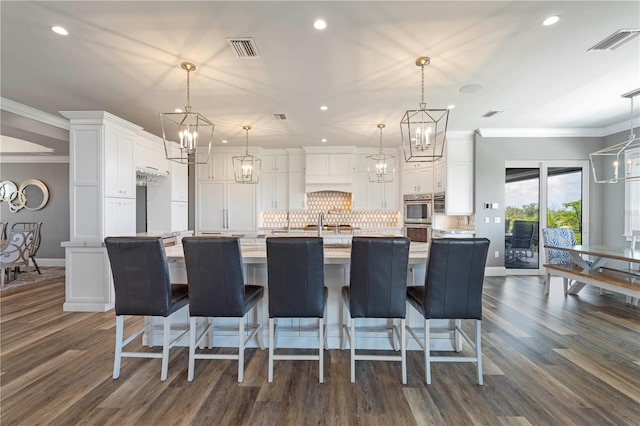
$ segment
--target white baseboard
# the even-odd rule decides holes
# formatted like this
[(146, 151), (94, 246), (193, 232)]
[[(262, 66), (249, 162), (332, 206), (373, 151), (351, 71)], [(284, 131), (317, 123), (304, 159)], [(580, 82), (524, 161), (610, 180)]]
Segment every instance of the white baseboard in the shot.
[(110, 310), (114, 308), (114, 303), (86, 302), (65, 302), (63, 305), (63, 312), (105, 312)]
[(38, 266), (49, 267), (64, 267), (65, 265), (65, 260), (64, 258), (60, 259), (52, 258), (36, 258), (36, 263), (37, 261)]
[(485, 270), (485, 276), (506, 276), (506, 269), (503, 265), (498, 267), (486, 267)]

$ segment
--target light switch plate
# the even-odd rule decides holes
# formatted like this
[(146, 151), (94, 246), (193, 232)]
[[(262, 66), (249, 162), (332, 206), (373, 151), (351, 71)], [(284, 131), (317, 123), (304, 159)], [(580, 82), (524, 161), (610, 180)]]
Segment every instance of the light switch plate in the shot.
[(499, 223), (501, 222), (501, 218), (499, 217), (494, 217), (494, 223)]
[(489, 222), (490, 224), (490, 219), (489, 217), (485, 217), (484, 219), (484, 223), (488, 224)]

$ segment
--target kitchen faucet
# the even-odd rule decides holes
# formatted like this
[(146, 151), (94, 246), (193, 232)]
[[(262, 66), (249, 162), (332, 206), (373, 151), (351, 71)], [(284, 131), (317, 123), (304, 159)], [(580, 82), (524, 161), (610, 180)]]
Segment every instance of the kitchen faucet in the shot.
[(318, 221), (317, 225), (318, 231), (318, 237), (321, 237), (322, 235), (322, 229), (324, 225), (324, 215), (321, 211), (318, 216)]

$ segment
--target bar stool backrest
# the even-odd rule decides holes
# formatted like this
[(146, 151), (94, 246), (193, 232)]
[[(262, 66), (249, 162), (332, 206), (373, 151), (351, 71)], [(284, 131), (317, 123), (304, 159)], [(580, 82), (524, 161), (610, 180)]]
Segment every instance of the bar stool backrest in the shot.
[(406, 312), (406, 290), (410, 240), (404, 237), (353, 237), (352, 241), (350, 283), (350, 313), (352, 318), (405, 318)]
[(424, 303), (425, 319), (482, 319), (482, 293), (485, 267), (489, 245), (489, 240), (485, 238), (472, 238), (468, 239), (440, 239), (432, 240), (425, 279), (425, 296)]
[(42, 222), (17, 222), (12, 225), (11, 229), (18, 230), (31, 230), (34, 232), (34, 236), (33, 245), (31, 249), (30, 256), (34, 258), (39, 249), (41, 242), (41, 232)]
[(189, 310), (191, 316), (220, 317), (241, 317), (245, 315), (244, 304), (244, 280), (240, 247), (238, 238), (200, 236), (183, 238), (182, 243), (184, 250), (188, 281), (190, 301)]
[(116, 315), (168, 316), (177, 309), (172, 302), (172, 297), (169, 272), (161, 237), (106, 237), (105, 242), (111, 266), (115, 290), (115, 307)]
[(316, 237), (272, 237), (266, 239), (268, 275), (269, 318), (319, 318), (324, 316), (324, 262), (323, 239)]

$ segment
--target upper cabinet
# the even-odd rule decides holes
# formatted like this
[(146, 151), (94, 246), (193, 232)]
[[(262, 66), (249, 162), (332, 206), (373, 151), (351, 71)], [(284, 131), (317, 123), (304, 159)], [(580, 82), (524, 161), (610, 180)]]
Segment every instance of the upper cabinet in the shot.
[(352, 154), (355, 147), (305, 147), (305, 154), (306, 184), (352, 184)]
[(135, 198), (136, 194), (135, 187), (134, 141), (134, 137), (127, 133), (115, 128), (109, 127), (105, 127), (104, 157), (105, 159), (104, 165), (105, 175), (104, 186), (105, 184), (105, 196), (109, 197), (128, 198)]
[(260, 181), (261, 181), (261, 207), (263, 211), (286, 211), (288, 207), (289, 192), (288, 187), (289, 178), (288, 173), (288, 165), (289, 159), (287, 153), (271, 154), (264, 151), (261, 165), (262, 169)]
[(434, 192), (434, 168), (433, 163), (428, 163), (404, 163), (404, 168), (401, 175), (402, 183), (402, 194), (417, 194), (430, 193)]
[(199, 181), (206, 180), (212, 180), (219, 181), (234, 180), (232, 161), (233, 154), (227, 154), (220, 153), (216, 154), (210, 154), (209, 161), (205, 164), (197, 164), (197, 176)]
[(289, 178), (288, 187), (289, 191), (288, 202), (288, 209), (294, 211), (304, 211), (307, 207), (306, 203), (305, 180), (305, 157), (303, 149), (287, 149), (289, 162), (288, 165), (289, 170), (288, 174)]
[(142, 131), (136, 138), (135, 143), (135, 165), (136, 169), (158, 174), (165, 175), (169, 173), (170, 163), (166, 158), (165, 148), (162, 139), (154, 135)]
[(446, 168), (443, 174), (442, 190), (446, 190), (445, 212), (449, 215), (469, 215), (474, 213), (474, 176), (473, 147), (474, 141), (473, 136), (468, 136), (464, 137), (448, 137), (446, 146), (447, 156)]

